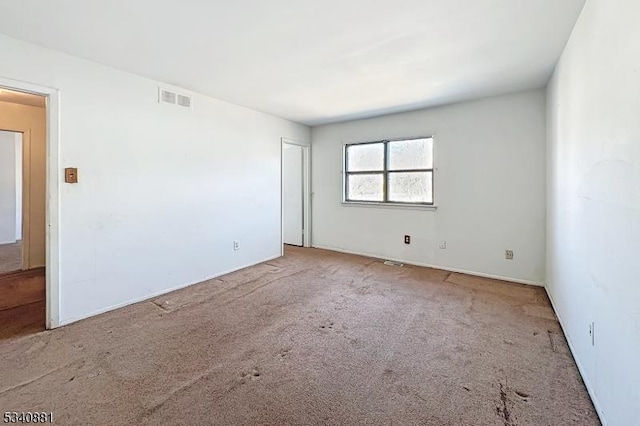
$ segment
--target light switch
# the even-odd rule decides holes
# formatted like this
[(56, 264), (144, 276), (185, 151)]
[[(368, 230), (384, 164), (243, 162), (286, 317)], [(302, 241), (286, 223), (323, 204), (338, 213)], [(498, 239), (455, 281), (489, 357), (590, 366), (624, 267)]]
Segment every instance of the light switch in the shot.
[(78, 175), (77, 168), (65, 168), (65, 182), (68, 183), (77, 183), (78, 181)]

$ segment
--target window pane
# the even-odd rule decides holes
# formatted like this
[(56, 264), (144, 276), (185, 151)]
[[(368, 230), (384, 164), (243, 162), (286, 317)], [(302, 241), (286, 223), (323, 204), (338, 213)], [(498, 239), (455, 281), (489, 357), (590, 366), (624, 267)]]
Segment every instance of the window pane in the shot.
[(400, 202), (425, 203), (433, 203), (432, 183), (432, 172), (412, 172), (408, 173), (396, 172), (394, 173), (389, 173), (389, 201)]
[(383, 192), (383, 174), (358, 174), (356, 175), (348, 175), (348, 195), (347, 199), (350, 201), (384, 201)]
[(347, 171), (353, 172), (358, 171), (382, 171), (384, 162), (384, 143), (374, 143), (372, 144), (367, 144), (351, 145), (347, 147)]
[(389, 154), (388, 162), (389, 170), (428, 169), (433, 168), (433, 138), (424, 138), (422, 139), (417, 139), (398, 141), (390, 141), (388, 144)]

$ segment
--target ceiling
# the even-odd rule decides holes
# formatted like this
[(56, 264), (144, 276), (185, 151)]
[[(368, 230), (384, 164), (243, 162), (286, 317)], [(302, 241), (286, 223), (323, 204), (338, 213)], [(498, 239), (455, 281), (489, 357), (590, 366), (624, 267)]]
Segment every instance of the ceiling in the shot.
[(171, 1), (145, 0), (114, 0), (99, 2), (80, 0), (22, 0), (0, 2), (0, 32), (10, 36), (298, 122), (313, 125), (414, 109), (545, 86), (586, 0), (234, 0), (191, 0)]
[(3, 102), (13, 103), (44, 108), (46, 104), (46, 98), (42, 96), (10, 90), (0, 87), (0, 101)]

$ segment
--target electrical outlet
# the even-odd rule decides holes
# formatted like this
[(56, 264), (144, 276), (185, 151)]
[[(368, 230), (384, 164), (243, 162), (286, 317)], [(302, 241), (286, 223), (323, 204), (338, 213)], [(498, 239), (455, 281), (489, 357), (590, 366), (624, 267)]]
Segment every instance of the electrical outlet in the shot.
[(240, 245), (239, 241), (233, 241), (233, 247), (234, 251), (236, 251), (240, 250)]
[(514, 256), (514, 254), (512, 250), (505, 250), (505, 259), (509, 260), (513, 260)]
[(595, 322), (591, 322), (589, 325), (589, 333), (591, 340), (592, 347), (593, 346), (595, 346)]
[(439, 244), (439, 248), (442, 249), (446, 249), (447, 245), (447, 244), (446, 240), (442, 240)]
[(412, 238), (408, 235), (405, 235), (404, 238), (404, 243), (406, 244), (410, 244), (410, 238)]

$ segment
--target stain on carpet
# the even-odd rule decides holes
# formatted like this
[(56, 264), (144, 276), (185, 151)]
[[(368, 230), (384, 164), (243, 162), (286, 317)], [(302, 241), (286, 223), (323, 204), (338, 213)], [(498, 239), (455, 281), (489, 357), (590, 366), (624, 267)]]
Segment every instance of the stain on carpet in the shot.
[(507, 395), (507, 388), (503, 383), (499, 383), (500, 401), (496, 407), (496, 412), (498, 416), (500, 416), (505, 426), (516, 426), (515, 420), (512, 416), (511, 412), (509, 408), (510, 402)]

